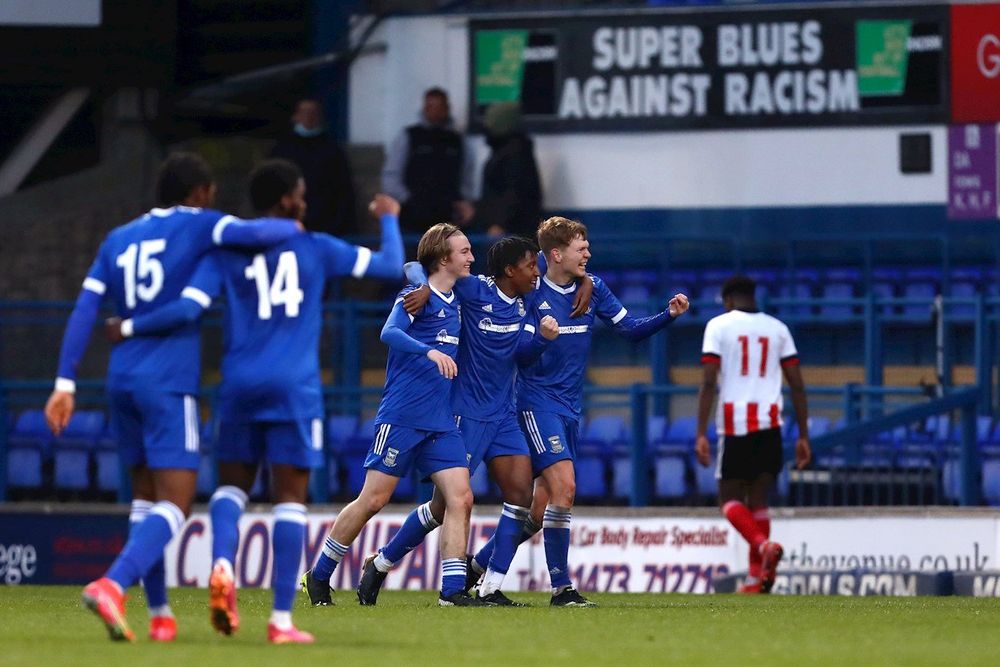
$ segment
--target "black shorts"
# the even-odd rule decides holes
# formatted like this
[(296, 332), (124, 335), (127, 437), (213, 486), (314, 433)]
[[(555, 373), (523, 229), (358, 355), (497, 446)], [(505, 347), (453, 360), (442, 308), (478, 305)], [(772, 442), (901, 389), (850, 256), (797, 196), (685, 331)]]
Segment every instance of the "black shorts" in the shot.
[(780, 429), (772, 428), (751, 433), (744, 436), (725, 436), (721, 438), (717, 478), (724, 480), (738, 480), (751, 481), (766, 473), (776, 477), (782, 468), (783, 460), (782, 441)]

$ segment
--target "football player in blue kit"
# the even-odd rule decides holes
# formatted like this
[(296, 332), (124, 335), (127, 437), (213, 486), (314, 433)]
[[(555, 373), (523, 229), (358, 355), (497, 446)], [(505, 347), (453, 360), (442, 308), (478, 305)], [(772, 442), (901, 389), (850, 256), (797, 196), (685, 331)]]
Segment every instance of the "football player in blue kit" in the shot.
[[(524, 522), (528, 517), (533, 485), (528, 445), (517, 423), (513, 394), (516, 365), (515, 354), (523, 320), (539, 279), (537, 246), (531, 240), (521, 237), (507, 237), (495, 243), (489, 250), (487, 257), (489, 277), (481, 275), (462, 278), (455, 283), (455, 292), (462, 306), (462, 334), (457, 359), (460, 372), (452, 386), (451, 399), (452, 409), (467, 449), (470, 475), (484, 462), (501, 489), (503, 507), (497, 526), (497, 544), (478, 595), (484, 602), (504, 606), (523, 606), (505, 597), (500, 588), (519, 544)], [(444, 505), (438, 493), (430, 501), (412, 511), (389, 543), (367, 559), (358, 589), (359, 602), (364, 605), (376, 604), (379, 590), (392, 566), (423, 541), (427, 534), (438, 526), (444, 513)], [(420, 307), (430, 292), (426, 285), (408, 294), (404, 302), (408, 312)], [(414, 285), (427, 282), (417, 266), (407, 264), (407, 277)], [(541, 322), (543, 335), (557, 336), (557, 327), (553, 317)], [(478, 579), (484, 572), (470, 572), (467, 582)], [(590, 293), (590, 280), (581, 293)]]
[[(644, 318), (633, 318), (599, 277), (593, 275), (594, 288), (589, 307), (581, 317), (572, 317), (576, 280), (585, 275), (590, 253), (586, 227), (581, 223), (557, 216), (543, 221), (538, 230), (539, 244), (547, 259), (547, 269), (527, 315), (518, 348), (517, 404), (519, 423), (531, 447), (532, 467), (536, 480), (530, 521), (526, 522), (522, 539), (529, 539), (541, 524), (552, 591), (551, 606), (592, 606), (573, 586), (569, 576), (568, 557), (572, 505), (575, 499), (575, 471), (573, 463), (582, 409), (582, 391), (595, 318), (599, 317), (617, 333), (632, 341), (639, 341), (663, 329), (688, 308), (688, 298), (682, 294), (675, 295), (663, 312)], [(553, 339), (541, 334), (541, 320), (551, 316), (558, 322), (559, 336)], [(474, 558), (481, 568), (488, 562), (494, 546), (490, 541)]]
[[(176, 637), (176, 623), (168, 603), (162, 558), (165, 547), (184, 522), (194, 496), (199, 455), (197, 400), (200, 366), (200, 339), (197, 327), (189, 325), (164, 336), (131, 340), (112, 349), (107, 381), (111, 431), (131, 475), (133, 495), (129, 540), (105, 576), (85, 587), (82, 601), (103, 620), (113, 640), (134, 640), (124, 614), (124, 590), (142, 579), (151, 611), (150, 638), (168, 642)], [(60, 355), (58, 378), (44, 411), (50, 428), (58, 436), (65, 428), (74, 412), (75, 377), (103, 299), (111, 297), (119, 317), (141, 316), (178, 297), (202, 256), (216, 246), (266, 247), (300, 234), (294, 220), (262, 220), (248, 223), (209, 208), (215, 199), (216, 184), (206, 161), (192, 153), (174, 153), (165, 160), (157, 176), (158, 207), (109, 233), (91, 266), (66, 327)]]
[[(402, 274), (403, 248), (398, 226), (399, 203), (384, 195), (377, 195), (369, 208), (382, 223), (382, 249), (376, 253), (322, 233), (302, 234), (256, 254), (225, 250), (212, 253), (201, 262), (179, 300), (122, 324), (132, 336), (158, 335), (198, 319), (219, 294), (226, 294), (225, 339), (221, 383), (217, 397), (219, 485), (210, 502), (213, 537), (213, 566), (210, 581), (211, 622), (217, 631), (230, 636), (239, 627), (233, 567), (239, 538), (237, 525), (262, 460), (269, 462), (273, 481), (274, 523), (272, 534), (274, 605), (267, 631), (270, 643), (312, 643), (313, 637), (292, 625), (291, 612), (305, 537), (307, 488), (311, 468), (321, 465), (323, 409), (318, 355), (324, 290), (330, 280), (343, 276), (397, 278)], [(305, 186), (300, 170), (290, 162), (275, 159), (259, 166), (250, 177), (250, 197), (256, 209), (272, 214), (303, 219), (305, 211)]]
[(305, 573), (302, 581), (314, 605), (330, 605), (329, 584), (332, 574), (366, 523), (386, 505), (400, 480), (415, 467), (423, 478), (431, 479), (445, 505), (441, 536), (442, 584), (438, 603), (443, 606), (479, 606), (484, 603), (466, 593), (466, 550), (472, 501), (465, 446), (452, 414), (450, 399), (451, 384), (458, 372), (455, 361), (460, 339), (459, 303), (454, 288), (457, 281), (468, 276), (474, 259), (468, 239), (456, 226), (441, 222), (426, 231), (418, 244), (418, 258), (428, 277), (431, 298), (417, 315), (408, 315), (402, 301), (412, 285), (400, 293), (382, 330), (381, 340), (389, 346), (385, 386), (375, 422), (376, 434), (365, 461), (366, 477), (360, 496), (345, 507), (338, 516), (313, 569)]

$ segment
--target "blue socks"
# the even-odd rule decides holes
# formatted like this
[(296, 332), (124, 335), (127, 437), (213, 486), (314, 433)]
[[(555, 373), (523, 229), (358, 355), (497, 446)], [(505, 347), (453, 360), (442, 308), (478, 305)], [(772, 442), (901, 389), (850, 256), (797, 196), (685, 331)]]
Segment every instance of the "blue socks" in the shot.
[(272, 546), (274, 557), (272, 579), (272, 586), (274, 593), (274, 611), (291, 611), (297, 587), (298, 572), (304, 546), (306, 527), (306, 507), (298, 503), (281, 503), (274, 506), (273, 510), (274, 520), (272, 538)]
[(442, 581), (441, 596), (446, 597), (461, 592), (465, 592), (466, 566), (466, 562), (465, 558), (447, 558), (442, 560)]
[[(497, 531), (475, 556), (473, 560), (473, 569), (477, 572), (481, 574), (485, 572), (489, 566), (495, 549), (497, 535), (500, 529), (500, 524), (498, 523)], [(522, 531), (518, 539), (518, 545), (531, 539), (541, 528), (528, 514), (522, 525)]]
[(419, 506), (409, 513), (402, 526), (385, 547), (379, 552), (383, 559), (393, 564), (401, 560), (404, 556), (422, 543), (426, 536), (440, 525), (430, 512), (430, 501)]
[(158, 561), (162, 560), (165, 547), (184, 524), (185, 517), (180, 508), (168, 501), (160, 501), (153, 505), (148, 516), (132, 530), (125, 546), (108, 571), (106, 576), (114, 581), (124, 590), (133, 585), (153, 567)]
[(313, 578), (318, 581), (323, 582), (328, 582), (337, 566), (340, 562), (348, 549), (349, 545), (343, 545), (328, 536), (325, 542), (324, 547), (312, 571)]
[(248, 498), (246, 493), (241, 489), (235, 486), (221, 486), (215, 491), (210, 500), (209, 511), (212, 530), (212, 561), (213, 565), (221, 559), (225, 560), (231, 567), (235, 565), (237, 551), (239, 540), (238, 522), (245, 508)]
[[(165, 566), (162, 556), (142, 578), (142, 582), (151, 616), (172, 616), (167, 596)], [(130, 535), (148, 515), (153, 505), (153, 501), (136, 499), (132, 501), (129, 522), (129, 529)]]
[(508, 571), (517, 549), (522, 540), (524, 525), (530, 514), (529, 508), (504, 503), (499, 521), (493, 537), (493, 552), (490, 558), (486, 576), (479, 590), (479, 595), (486, 596), (501, 588), (504, 577)]
[(545, 510), (543, 522), (544, 545), (551, 584), (554, 593), (561, 589), (571, 585), (568, 568), (568, 554), (570, 538), (571, 509), (549, 505)]

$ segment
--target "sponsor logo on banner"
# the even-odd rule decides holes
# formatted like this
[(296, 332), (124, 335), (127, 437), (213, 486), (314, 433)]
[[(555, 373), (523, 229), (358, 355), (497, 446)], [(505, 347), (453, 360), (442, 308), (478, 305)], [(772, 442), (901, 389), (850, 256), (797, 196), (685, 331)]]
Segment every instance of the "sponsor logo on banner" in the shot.
[(949, 187), (948, 216), (953, 219), (976, 219), (995, 218), (1000, 216), (998, 205), (998, 151), (997, 127), (993, 125), (971, 124), (949, 127), (948, 140), (949, 169), (948, 174)]
[(1000, 121), (1000, 4), (952, 5), (951, 36), (952, 117), (954, 122), (967, 123)]
[(471, 126), (480, 128), (483, 113), (491, 103), (520, 102), (527, 129), (537, 132), (559, 132), (898, 123), (903, 122), (942, 122), (948, 115), (945, 57), (949, 8), (942, 6), (870, 6), (852, 8), (764, 9), (752, 12), (679, 12), (474, 20), (470, 22)]

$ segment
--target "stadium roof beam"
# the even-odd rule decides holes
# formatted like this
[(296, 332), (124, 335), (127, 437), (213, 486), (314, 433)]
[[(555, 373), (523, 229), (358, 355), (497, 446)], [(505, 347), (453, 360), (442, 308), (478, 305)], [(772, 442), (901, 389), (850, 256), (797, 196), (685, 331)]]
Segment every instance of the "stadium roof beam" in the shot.
[(17, 190), (45, 154), (58, 136), (78, 112), (90, 94), (90, 89), (81, 87), (68, 90), (51, 104), (13, 149), (10, 155), (0, 166), (0, 196), (11, 194)]

